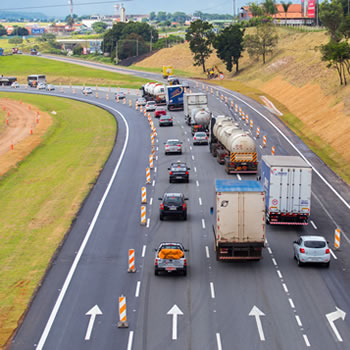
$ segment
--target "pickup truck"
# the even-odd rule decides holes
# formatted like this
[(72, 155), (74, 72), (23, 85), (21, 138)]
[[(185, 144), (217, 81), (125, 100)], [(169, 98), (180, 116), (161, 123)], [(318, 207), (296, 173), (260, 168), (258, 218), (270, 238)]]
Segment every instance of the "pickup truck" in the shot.
[(186, 276), (187, 272), (187, 262), (186, 253), (188, 250), (184, 248), (182, 244), (177, 242), (161, 242), (159, 247), (155, 249), (155, 269), (154, 271), (156, 275), (163, 271), (168, 273), (179, 272)]

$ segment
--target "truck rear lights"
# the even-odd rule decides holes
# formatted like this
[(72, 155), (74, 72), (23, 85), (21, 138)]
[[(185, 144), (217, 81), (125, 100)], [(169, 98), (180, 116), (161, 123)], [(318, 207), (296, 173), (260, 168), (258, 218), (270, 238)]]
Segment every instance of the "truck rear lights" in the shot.
[(300, 253), (304, 253), (303, 254), (305, 253), (305, 249), (304, 248), (300, 248)]

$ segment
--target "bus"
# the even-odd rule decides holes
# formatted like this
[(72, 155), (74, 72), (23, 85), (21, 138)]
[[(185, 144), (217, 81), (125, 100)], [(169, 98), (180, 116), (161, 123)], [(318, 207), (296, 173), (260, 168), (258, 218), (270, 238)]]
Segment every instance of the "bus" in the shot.
[(31, 87), (38, 87), (36, 86), (40, 83), (46, 83), (46, 76), (44, 75), (31, 75), (27, 77), (28, 86)]

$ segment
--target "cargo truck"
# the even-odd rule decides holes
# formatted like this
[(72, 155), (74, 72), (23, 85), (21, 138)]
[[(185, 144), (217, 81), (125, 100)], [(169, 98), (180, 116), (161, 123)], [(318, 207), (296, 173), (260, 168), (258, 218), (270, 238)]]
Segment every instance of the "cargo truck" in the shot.
[(8, 77), (1, 75), (0, 76), (0, 86), (11, 86), (15, 81), (16, 83), (17, 79), (16, 77)]
[(173, 75), (173, 66), (171, 65), (167, 66), (163, 66), (162, 74), (164, 79), (166, 79), (169, 77), (167, 76)]
[(256, 144), (253, 138), (246, 132), (239, 127), (239, 126), (231, 117), (221, 116), (216, 117), (212, 116), (210, 124), (209, 146), (210, 151), (216, 158), (219, 164), (224, 164), (225, 171), (229, 174), (240, 173), (257, 173), (258, 167)]
[(300, 156), (262, 156), (261, 182), (266, 192), (266, 222), (270, 224), (299, 225), (307, 225), (310, 214), (311, 202), (312, 168)]
[(169, 112), (171, 110), (183, 110), (184, 106), (184, 87), (181, 85), (174, 85), (170, 86), (166, 86), (166, 101), (168, 108)]
[(191, 126), (191, 114), (193, 109), (204, 109), (208, 108), (208, 97), (206, 93), (185, 93), (184, 96), (184, 112), (185, 120), (189, 126), (190, 124)]
[(222, 180), (216, 180), (216, 194), (215, 208), (210, 209), (214, 214), (214, 218), (215, 222), (213, 226), (214, 238), (214, 246), (216, 254), (216, 260), (258, 260), (262, 258), (262, 251), (265, 245), (265, 232), (266, 228), (265, 221), (265, 193), (263, 187), (260, 182), (256, 181)]

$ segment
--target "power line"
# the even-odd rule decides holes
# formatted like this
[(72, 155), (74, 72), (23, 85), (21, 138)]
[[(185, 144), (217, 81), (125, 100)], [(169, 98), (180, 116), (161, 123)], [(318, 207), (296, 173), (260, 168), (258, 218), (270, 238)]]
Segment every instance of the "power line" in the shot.
[[(6, 11), (23, 10), (34, 9), (49, 8), (66, 7), (70, 6), (70, 0), (67, 5), (59, 4), (53, 5), (33, 6), (23, 7), (0, 9), (0, 11)], [(78, 3), (74, 3), (74, 6), (80, 6), (91, 5), (102, 4), (111, 3), (122, 2), (133, 1), (131, 0), (119, 0), (121, 1), (116, 0), (114, 1), (110, 1), (92, 2)]]

